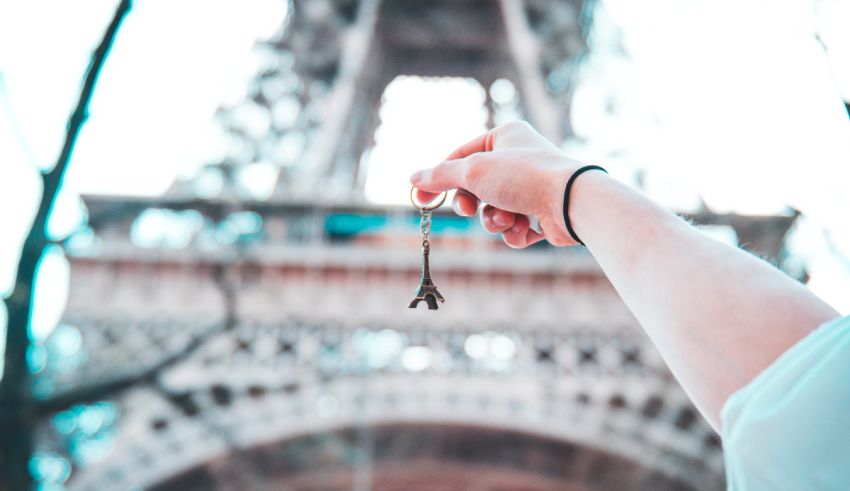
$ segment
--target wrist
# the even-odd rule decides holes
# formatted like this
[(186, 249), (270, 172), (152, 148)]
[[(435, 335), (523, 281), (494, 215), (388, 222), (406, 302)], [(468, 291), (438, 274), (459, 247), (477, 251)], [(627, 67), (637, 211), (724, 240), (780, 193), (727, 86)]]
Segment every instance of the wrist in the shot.
[[(586, 169), (584, 164), (575, 164), (566, 169), (560, 170), (552, 181), (551, 198), (549, 202), (549, 213), (555, 226), (556, 243), (550, 240), (554, 245), (580, 245), (579, 240), (586, 241), (582, 233), (586, 228), (586, 210), (598, 205), (593, 203), (593, 189), (611, 179), (606, 171), (596, 168)], [(565, 198), (569, 200), (568, 204), (564, 202)]]

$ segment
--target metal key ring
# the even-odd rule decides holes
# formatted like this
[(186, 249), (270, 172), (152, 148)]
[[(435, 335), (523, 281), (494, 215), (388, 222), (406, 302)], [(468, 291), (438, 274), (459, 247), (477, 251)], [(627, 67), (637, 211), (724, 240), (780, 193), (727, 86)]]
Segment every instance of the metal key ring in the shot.
[(410, 196), (410, 200), (414, 207), (420, 210), (432, 210), (437, 208), (441, 206), (445, 201), (447, 197), (447, 191), (443, 191), (441, 194), (441, 198), (430, 201), (432, 202), (422, 204), (417, 202), (415, 198), (415, 194), (416, 188), (411, 186)]

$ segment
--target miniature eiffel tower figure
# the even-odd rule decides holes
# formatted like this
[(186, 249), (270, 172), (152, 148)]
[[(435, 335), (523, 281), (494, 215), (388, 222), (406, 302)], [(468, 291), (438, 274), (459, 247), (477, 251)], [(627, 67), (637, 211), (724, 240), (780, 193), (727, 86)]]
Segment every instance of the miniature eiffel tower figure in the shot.
[[(415, 309), (419, 302), (425, 301), (429, 310), (438, 310), (437, 300), (444, 302), (447, 300), (437, 291), (437, 287), (431, 279), (431, 265), (428, 260), (431, 250), (431, 241), (428, 239), (431, 234), (431, 210), (424, 207), (419, 207), (420, 216), (419, 223), (419, 228), (422, 232), (422, 279), (419, 280), (419, 288), (416, 292), (416, 297), (408, 305), (411, 309)], [(413, 199), (411, 191), (411, 200)]]
[[(428, 306), (429, 310), (437, 310), (438, 306), (437, 299), (441, 302), (445, 302), (444, 298), (439, 292), (431, 279), (429, 261), (430, 244), (426, 234), (423, 243), (423, 262), (422, 273), (419, 287), (416, 296), (409, 305), (409, 308), (416, 308), (419, 302), (425, 301)], [(423, 219), (426, 212), (430, 215), (430, 213), (423, 210)]]

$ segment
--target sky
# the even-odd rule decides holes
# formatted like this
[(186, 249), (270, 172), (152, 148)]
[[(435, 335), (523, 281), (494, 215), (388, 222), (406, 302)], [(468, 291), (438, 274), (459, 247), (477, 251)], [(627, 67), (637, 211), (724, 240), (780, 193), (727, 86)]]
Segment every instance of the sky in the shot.
[[(843, 313), (850, 313), (850, 262), (850, 223), (846, 219), (850, 201), (850, 121), (840, 99), (850, 100), (850, 2), (842, 0), (761, 2), (748, 0), (650, 0), (638, 3), (627, 0), (603, 0), (596, 16), (592, 40), (596, 46), (575, 95), (572, 121), (583, 142), (570, 148), (571, 154), (580, 159), (605, 161), (613, 174), (625, 179), (637, 168), (646, 172), (647, 194), (675, 209), (686, 209), (700, 198), (714, 211), (757, 214), (781, 212), (790, 205), (806, 214), (789, 245), (808, 262), (811, 289)], [(831, 245), (824, 240), (824, 233), (831, 237)]]
[[(254, 0), (250, 2), (195, 0), (137, 0), (121, 27), (97, 85), (88, 120), (81, 133), (49, 228), (55, 237), (65, 237), (77, 228), (83, 219), (79, 194), (155, 195), (163, 193), (177, 176), (187, 176), (219, 151), (220, 134), (211, 117), (222, 103), (241, 99), (259, 60), (251, 48), (257, 39), (272, 36), (286, 16), (285, 0)], [(11, 293), (20, 247), (41, 194), (38, 170), (52, 168), (64, 138), (66, 121), (75, 103), (86, 66), (118, 3), (113, 0), (69, 2), (58, 0), (0, 1), (0, 222), (5, 230), (0, 238), (0, 296)], [(41, 339), (56, 326), (66, 302), (68, 287), (68, 265), (60, 250), (52, 249), (45, 255), (37, 282), (32, 334)], [(5, 307), (0, 302), (0, 320), (5, 319)]]
[[(602, 0), (592, 34), (594, 51), (580, 71), (571, 118), (577, 136), (562, 146), (575, 159), (605, 163), (613, 175), (629, 182), (643, 170), (647, 194), (673, 209), (692, 209), (700, 199), (719, 212), (778, 213), (793, 205), (808, 215), (792, 244), (806, 257), (812, 272), (812, 288), (844, 313), (850, 313), (850, 271), (822, 239), (825, 230), (845, 257), (850, 257), (850, 227), (844, 217), (850, 208), (850, 121), (839, 100), (850, 97), (850, 60), (850, 2), (839, 0), (762, 2), (754, 0)], [(251, 48), (256, 41), (271, 36), (285, 19), (286, 1), (135, 0), (101, 75), (50, 229), (57, 238), (73, 232), (83, 219), (79, 194), (160, 195), (178, 177), (186, 177), (221, 152), (223, 136), (211, 117), (219, 106), (241, 99), (261, 61)], [(0, 217), (5, 229), (0, 241), (0, 296), (10, 293), (18, 251), (40, 195), (38, 170), (50, 168), (56, 158), (89, 56), (114, 11), (116, 1), (24, 0), (0, 2)], [(452, 148), (484, 130), (484, 87), (465, 79), (430, 81), (409, 77), (395, 80), (387, 90), (375, 147), (368, 157), (366, 197), (375, 202), (398, 203), (406, 201), (409, 172), (439, 162)], [(42, 333), (48, 333), (61, 314), (67, 292), (67, 263), (56, 249), (45, 260), (36, 308)]]

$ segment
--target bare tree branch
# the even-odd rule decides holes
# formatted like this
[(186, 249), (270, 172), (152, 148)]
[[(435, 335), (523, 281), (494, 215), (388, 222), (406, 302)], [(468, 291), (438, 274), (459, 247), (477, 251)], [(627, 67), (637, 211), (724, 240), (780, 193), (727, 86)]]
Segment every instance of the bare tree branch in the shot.
[(130, 9), (131, 0), (122, 0), (101, 42), (93, 54), (85, 78), (78, 103), (68, 122), (66, 138), (56, 164), (50, 171), (42, 174), (43, 188), (41, 200), (31, 229), (25, 240), (17, 273), (15, 287), (12, 293), (5, 301), (8, 311), (8, 322), (4, 376), (0, 393), (1, 398), (19, 393), (22, 387), (13, 387), (16, 383), (16, 377), (22, 369), (26, 371), (25, 354), (28, 343), (27, 334), (28, 322), (32, 305), (32, 290), (37, 264), (49, 240), (46, 227), (67, 168), (79, 133), (88, 116), (87, 109), (91, 99), (96, 82), (122, 20)]
[(80, 131), (87, 118), (89, 106), (97, 80), (122, 21), (131, 8), (131, 0), (121, 0), (99, 45), (93, 53), (90, 64), (87, 69), (77, 105), (68, 122), (65, 140), (56, 164), (50, 171), (42, 173), (43, 191), (33, 224), (24, 242), (13, 293), (4, 301), (8, 310), (3, 378), (0, 384), (0, 434), (4, 434), (1, 440), (0, 469), (0, 490), (26, 490), (32, 488), (32, 481), (28, 469), (28, 462), (33, 449), (32, 432), (33, 421), (27, 415), (32, 399), (26, 355), (29, 347), (29, 323), (32, 309), (33, 287), (38, 263), (49, 241), (47, 234), (47, 225)]
[(87, 386), (61, 393), (48, 399), (35, 402), (38, 412), (42, 414), (66, 409), (72, 405), (90, 403), (109, 397), (113, 397), (121, 391), (143, 384), (157, 385), (159, 375), (169, 368), (175, 366), (189, 358), (209, 340), (220, 333), (233, 329), (238, 323), (236, 289), (229, 275), (232, 266), (227, 265), (218, 265), (215, 272), (215, 283), (221, 292), (224, 308), (224, 318), (218, 323), (192, 337), (188, 343), (180, 350), (166, 357), (155, 364), (138, 372), (118, 377), (98, 384)]
[(227, 326), (226, 321), (215, 325), (191, 338), (184, 348), (166, 357), (156, 364), (152, 366), (131, 374), (121, 376), (93, 385), (89, 385), (61, 393), (54, 397), (33, 403), (37, 406), (39, 414), (49, 413), (66, 409), (70, 406), (95, 402), (115, 395), (119, 392), (141, 384), (154, 384), (161, 372), (185, 360), (194, 353), (210, 338), (226, 330)]

